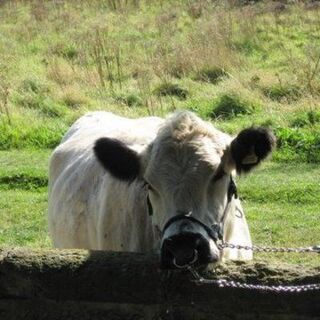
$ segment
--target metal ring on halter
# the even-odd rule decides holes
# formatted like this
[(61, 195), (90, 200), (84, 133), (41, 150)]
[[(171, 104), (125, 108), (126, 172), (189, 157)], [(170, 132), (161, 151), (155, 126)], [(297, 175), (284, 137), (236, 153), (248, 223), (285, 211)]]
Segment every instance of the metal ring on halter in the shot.
[(186, 268), (195, 263), (198, 259), (198, 252), (195, 248), (194, 251), (194, 256), (193, 260), (189, 263), (184, 265), (180, 265), (176, 263), (176, 260), (174, 256), (173, 262), (174, 266), (180, 269), (182, 269)]

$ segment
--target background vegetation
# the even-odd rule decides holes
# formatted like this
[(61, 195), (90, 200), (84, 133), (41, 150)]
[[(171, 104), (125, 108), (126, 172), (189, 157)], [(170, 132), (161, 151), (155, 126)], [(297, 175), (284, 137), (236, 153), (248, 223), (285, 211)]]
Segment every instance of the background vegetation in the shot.
[(0, 1), (0, 151), (0, 244), (42, 246), (51, 246), (47, 235), (45, 216), (47, 198), (47, 165), (49, 154), (73, 121), (89, 110), (106, 110), (130, 117), (153, 115), (163, 116), (178, 109), (190, 109), (231, 135), (250, 125), (270, 126), (278, 136), (278, 147), (272, 162), (248, 177), (240, 179), (240, 188), (255, 242), (267, 244), (305, 245), (319, 242), (319, 210), (320, 187), (319, 183), (320, 141), (320, 7), (318, 2), (306, 1), (275, 1), (151, 0), (22, 1)]

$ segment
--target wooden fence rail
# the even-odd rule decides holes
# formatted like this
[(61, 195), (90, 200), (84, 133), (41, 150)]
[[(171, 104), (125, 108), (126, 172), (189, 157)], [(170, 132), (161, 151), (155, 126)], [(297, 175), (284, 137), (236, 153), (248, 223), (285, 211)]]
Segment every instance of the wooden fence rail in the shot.
[[(122, 253), (79, 250), (60, 250), (0, 249), (0, 320), (33, 319), (75, 319), (79, 320), (86, 319), (130, 319), (134, 320), (145, 319), (188, 319), (218, 320), (231, 319), (257, 319), (261, 320), (278, 319), (320, 320), (320, 291), (297, 293), (282, 293), (264, 292), (225, 288), (219, 288), (210, 284), (198, 285), (191, 281), (190, 273), (173, 271), (163, 271), (159, 269), (157, 256), (133, 253)], [(259, 262), (253, 263), (231, 263), (223, 264), (216, 268), (214, 273), (209, 271), (205, 274), (209, 279), (221, 278), (260, 284), (279, 284), (284, 283), (294, 285), (299, 284), (320, 283), (320, 267), (307, 268), (289, 265), (277, 265)]]

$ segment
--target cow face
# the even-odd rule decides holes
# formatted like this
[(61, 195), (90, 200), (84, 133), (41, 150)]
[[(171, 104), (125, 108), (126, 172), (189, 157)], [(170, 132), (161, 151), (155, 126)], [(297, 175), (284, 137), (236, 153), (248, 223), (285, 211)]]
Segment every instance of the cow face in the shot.
[[(164, 268), (181, 267), (194, 263), (205, 264), (219, 260), (220, 254), (216, 243), (223, 226), (224, 219), (234, 205), (230, 188), (235, 174), (249, 171), (253, 168), (270, 153), (275, 143), (275, 138), (268, 130), (260, 128), (251, 128), (241, 131), (237, 137), (233, 140), (228, 136), (217, 130), (190, 113), (184, 112), (176, 115), (167, 121), (153, 142), (142, 157), (118, 141), (105, 138), (98, 140), (95, 146), (95, 153), (102, 164), (116, 177), (123, 180), (131, 180), (137, 178), (147, 185), (149, 208), (152, 212), (152, 221), (154, 226), (162, 231), (161, 240), (161, 263)], [(115, 154), (119, 155), (115, 161)]]

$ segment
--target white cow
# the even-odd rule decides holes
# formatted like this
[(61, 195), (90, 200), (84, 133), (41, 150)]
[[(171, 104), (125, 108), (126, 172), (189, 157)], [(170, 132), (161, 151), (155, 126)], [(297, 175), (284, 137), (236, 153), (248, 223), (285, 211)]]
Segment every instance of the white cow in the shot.
[(240, 202), (235, 193), (234, 177), (236, 173), (249, 171), (270, 153), (275, 143), (274, 135), (265, 128), (251, 128), (243, 130), (235, 139), (219, 131), (190, 112), (183, 111), (175, 114), (166, 119), (151, 117), (136, 119), (128, 119), (105, 112), (95, 112), (87, 114), (74, 123), (52, 155), (50, 164), (49, 187), (49, 230), (55, 246), (59, 248), (81, 248), (105, 250), (145, 252), (152, 250), (161, 250), (161, 261), (164, 268), (180, 267), (190, 263), (205, 264), (222, 259), (252, 259), (251, 251), (231, 249), (224, 250), (222, 255), (218, 249), (217, 242), (222, 240), (236, 244), (251, 245), (250, 233)]

